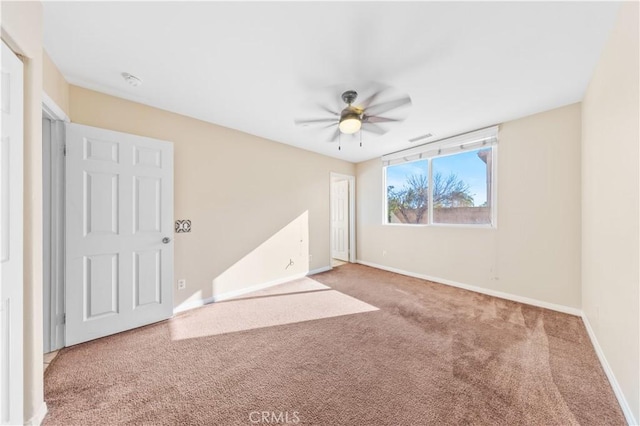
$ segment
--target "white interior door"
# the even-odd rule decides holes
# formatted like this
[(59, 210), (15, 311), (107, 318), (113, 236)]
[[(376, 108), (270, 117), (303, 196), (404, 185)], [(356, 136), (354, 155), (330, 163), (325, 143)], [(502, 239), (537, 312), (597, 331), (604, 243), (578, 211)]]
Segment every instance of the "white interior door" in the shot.
[(349, 188), (349, 182), (346, 180), (332, 182), (332, 257), (344, 261), (349, 261)]
[(3, 42), (2, 51), (0, 96), (2, 113), (0, 147), (0, 297), (0, 424), (23, 424), (23, 188), (23, 64), (17, 57)]
[(71, 345), (134, 328), (171, 317), (173, 310), (173, 163), (173, 144), (168, 142), (75, 124), (68, 124), (66, 130), (66, 331), (66, 345)]

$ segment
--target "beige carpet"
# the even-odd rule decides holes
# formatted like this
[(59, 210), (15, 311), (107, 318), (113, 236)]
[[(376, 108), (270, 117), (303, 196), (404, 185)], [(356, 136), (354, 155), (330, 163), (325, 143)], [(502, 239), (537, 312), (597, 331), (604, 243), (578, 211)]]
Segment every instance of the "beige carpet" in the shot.
[(204, 309), (193, 310), (180, 315), (180, 321), (169, 321), (172, 340), (195, 338), (300, 322), (373, 311), (378, 310), (373, 306), (334, 290), (309, 278), (304, 278), (253, 293), (237, 299), (216, 303)]
[[(272, 421), (319, 425), (440, 425), (445, 424), (524, 425), (624, 425), (624, 419), (579, 318), (357, 265), (348, 264), (312, 278), (333, 290), (319, 288), (297, 294), (336, 293), (336, 301), (363, 308), (370, 305), (378, 310), (217, 334), (215, 324), (207, 323), (217, 305), (192, 310), (164, 322), (62, 350), (45, 373), (45, 397), (49, 410), (44, 425), (92, 425), (111, 424), (250, 425), (265, 411)], [(175, 329), (207, 329), (199, 337), (177, 338)], [(287, 298), (276, 290), (274, 294), (259, 294), (243, 301)], [(287, 306), (300, 310), (296, 300)]]

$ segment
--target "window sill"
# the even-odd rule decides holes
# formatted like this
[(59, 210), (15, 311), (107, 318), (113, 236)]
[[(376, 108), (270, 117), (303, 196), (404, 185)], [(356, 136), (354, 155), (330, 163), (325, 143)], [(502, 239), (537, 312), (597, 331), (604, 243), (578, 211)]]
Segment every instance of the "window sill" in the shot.
[(482, 229), (497, 229), (497, 226), (490, 224), (447, 224), (443, 223), (425, 224), (416, 224), (394, 223), (383, 223), (382, 226), (397, 227), (419, 227), (426, 228), (430, 227), (441, 228), (459, 228)]

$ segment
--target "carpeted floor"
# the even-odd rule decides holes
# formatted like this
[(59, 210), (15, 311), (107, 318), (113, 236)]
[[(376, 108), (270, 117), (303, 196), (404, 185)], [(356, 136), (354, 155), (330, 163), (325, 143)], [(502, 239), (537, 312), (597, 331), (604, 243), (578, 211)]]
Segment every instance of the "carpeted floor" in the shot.
[[(195, 327), (208, 321), (215, 304), (186, 312), (171, 320), (61, 350), (45, 373), (45, 398), (49, 410), (44, 425), (100, 425), (104, 424), (203, 425), (302, 424), (325, 425), (430, 425), (459, 424), (496, 425), (624, 425), (624, 418), (596, 356), (580, 318), (352, 264), (348, 264), (312, 278), (332, 289), (315, 289), (311, 291), (342, 293), (364, 303), (355, 305), (358, 313), (225, 333), (201, 333), (195, 338), (175, 338), (175, 328), (185, 324)], [(284, 297), (274, 292), (255, 296), (263, 299)], [(247, 317), (247, 312), (238, 311), (238, 322)], [(367, 304), (380, 309), (363, 308)]]

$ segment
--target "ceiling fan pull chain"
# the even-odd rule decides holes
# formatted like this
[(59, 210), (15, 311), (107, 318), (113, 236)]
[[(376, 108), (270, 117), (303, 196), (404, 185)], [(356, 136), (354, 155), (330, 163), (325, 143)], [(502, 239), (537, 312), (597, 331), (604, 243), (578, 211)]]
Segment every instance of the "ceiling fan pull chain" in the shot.
[(359, 132), (360, 142), (360, 147), (362, 147), (362, 131)]
[(341, 133), (339, 133), (339, 152), (341, 149)]

